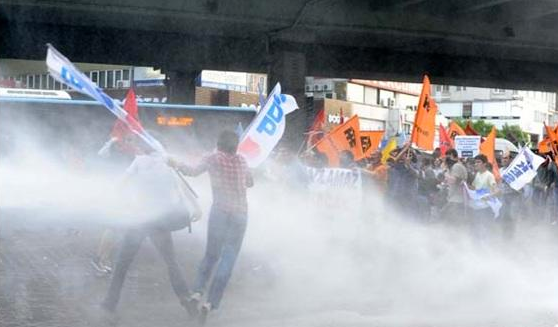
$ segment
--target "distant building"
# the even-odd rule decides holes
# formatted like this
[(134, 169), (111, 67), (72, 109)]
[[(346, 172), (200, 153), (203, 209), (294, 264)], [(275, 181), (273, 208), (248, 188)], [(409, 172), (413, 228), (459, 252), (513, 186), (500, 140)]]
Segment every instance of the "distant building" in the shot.
[[(377, 81), (354, 79), (339, 79), (307, 78), (305, 88), (307, 97), (314, 97), (317, 109), (325, 108), (327, 128), (331, 128), (339, 124), (341, 110), (346, 119), (355, 114), (359, 116), (360, 125), (362, 130), (385, 130), (388, 137), (399, 133), (410, 134), (413, 126), (422, 84), (384, 81)], [(436, 127), (440, 123), (446, 124), (447, 120), (439, 114), (436, 119)]]
[(511, 125), (517, 125), (524, 131), (530, 134), (532, 143), (540, 141), (544, 134), (544, 123), (553, 125), (557, 122), (556, 99), (556, 94), (547, 92), (481, 88), (460, 86), (434, 85), (431, 93), (438, 103), (440, 111), (447, 119), (461, 118), (475, 120), (483, 120), (500, 128), (506, 124)]

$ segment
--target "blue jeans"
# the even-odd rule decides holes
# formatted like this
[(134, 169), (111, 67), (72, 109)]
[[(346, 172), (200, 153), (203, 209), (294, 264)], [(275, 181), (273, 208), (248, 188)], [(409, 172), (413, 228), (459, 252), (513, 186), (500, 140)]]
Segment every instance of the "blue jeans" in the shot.
[[(212, 308), (218, 308), (223, 294), (231, 275), (242, 244), (247, 224), (247, 213), (232, 213), (224, 211), (217, 207), (212, 206), (208, 223), (207, 242), (205, 255), (198, 270), (194, 291), (203, 293), (209, 281), (209, 287), (207, 301), (211, 304)], [(212, 278), (212, 271), (215, 270)]]

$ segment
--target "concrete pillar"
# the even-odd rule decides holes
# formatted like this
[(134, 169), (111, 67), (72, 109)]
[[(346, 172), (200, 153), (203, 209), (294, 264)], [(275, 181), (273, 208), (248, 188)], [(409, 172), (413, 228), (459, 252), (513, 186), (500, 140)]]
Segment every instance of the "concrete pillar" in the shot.
[(167, 97), (169, 103), (181, 104), (195, 104), (195, 93), (196, 79), (202, 71), (175, 71), (171, 70), (166, 73), (166, 79), (165, 83), (167, 90)]
[(305, 93), (305, 79), (307, 71), (306, 55), (304, 53), (292, 51), (279, 51), (271, 56), (272, 60), (268, 74), (268, 87), (270, 92), (277, 82), (281, 82), (282, 92), (294, 96), (300, 109), (288, 115), (286, 119), (286, 128), (280, 146), (284, 146), (296, 151), (304, 139), (304, 133), (308, 125), (308, 117)]

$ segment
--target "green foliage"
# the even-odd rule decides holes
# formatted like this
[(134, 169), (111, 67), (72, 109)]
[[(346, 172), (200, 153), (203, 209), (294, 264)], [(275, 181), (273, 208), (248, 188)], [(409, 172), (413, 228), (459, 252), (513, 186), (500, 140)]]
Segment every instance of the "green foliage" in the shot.
[(497, 137), (504, 138), (508, 140), (516, 145), (529, 145), (530, 141), (530, 138), (528, 133), (522, 131), (518, 125), (511, 125), (505, 124), (499, 131), (498, 129)]

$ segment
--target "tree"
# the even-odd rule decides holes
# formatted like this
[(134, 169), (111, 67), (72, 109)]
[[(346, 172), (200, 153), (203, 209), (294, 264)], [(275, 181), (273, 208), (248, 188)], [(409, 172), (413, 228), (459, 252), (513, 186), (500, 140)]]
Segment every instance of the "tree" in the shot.
[(521, 130), (520, 126), (516, 125), (509, 125), (506, 123), (498, 132), (497, 137), (506, 139), (518, 146), (525, 145), (530, 145), (530, 138), (529, 134)]

